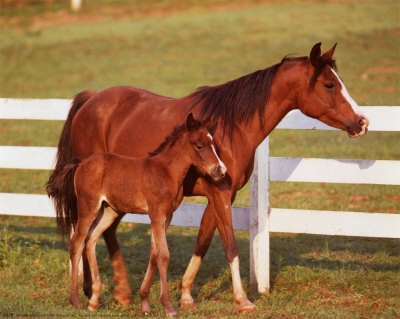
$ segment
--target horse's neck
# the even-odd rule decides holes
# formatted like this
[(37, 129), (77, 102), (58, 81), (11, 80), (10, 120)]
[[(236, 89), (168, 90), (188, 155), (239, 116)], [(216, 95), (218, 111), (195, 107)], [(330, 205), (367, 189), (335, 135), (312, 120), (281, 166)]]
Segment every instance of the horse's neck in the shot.
[(284, 72), (290, 72), (288, 71), (281, 72), (278, 70), (271, 88), (271, 93), (268, 101), (265, 107), (265, 109), (263, 121), (261, 121), (258, 112), (254, 117), (249, 125), (247, 126), (253, 128), (247, 131), (250, 133), (249, 139), (254, 145), (254, 151), (261, 143), (288, 113), (290, 111), (297, 108), (296, 101), (296, 90), (287, 89), (291, 86), (286, 82), (294, 80), (286, 78)]

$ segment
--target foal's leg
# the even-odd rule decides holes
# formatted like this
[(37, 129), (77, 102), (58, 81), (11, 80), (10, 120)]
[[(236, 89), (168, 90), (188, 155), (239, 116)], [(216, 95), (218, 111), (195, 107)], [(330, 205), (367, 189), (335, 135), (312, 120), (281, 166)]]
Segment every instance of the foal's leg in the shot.
[[(154, 233), (152, 230), (151, 235), (151, 248), (149, 262), (144, 279), (141, 286), (140, 290), (140, 294), (142, 302), (142, 312), (145, 313), (149, 311), (150, 309), (148, 298), (149, 293), (151, 285), (155, 272), (157, 264), (157, 259), (154, 254), (156, 250), (154, 237)], [(173, 215), (172, 212), (167, 218), (165, 222), (165, 232), (168, 227), (172, 219)]]
[[(128, 274), (119, 246), (116, 236), (116, 230), (120, 221), (125, 214), (120, 214), (115, 220), (109, 228), (104, 231), (103, 236), (107, 246), (108, 251), (110, 256), (113, 269), (114, 275), (113, 279), (115, 283), (114, 294), (115, 299), (121, 304), (129, 304), (131, 300), (131, 295), (132, 295), (128, 279)], [(106, 210), (113, 210), (109, 207), (104, 209)]]
[(155, 243), (154, 234), (152, 230), (151, 235), (151, 248), (150, 252), (149, 263), (142, 284), (140, 288), (139, 293), (141, 297), (142, 311), (143, 313), (147, 313), (150, 309), (149, 301), (148, 298), (151, 285), (155, 272), (157, 264), (157, 259)]
[[(78, 203), (78, 219), (75, 231), (71, 239), (70, 246), (71, 273), (70, 300), (71, 304), (76, 308), (80, 308), (80, 305), (78, 293), (78, 274), (79, 270), (78, 268), (79, 264), (85, 244), (85, 240), (91, 225), (97, 217), (97, 209), (91, 209), (89, 205)], [(84, 211), (84, 214), (80, 213)]]
[[(151, 224), (152, 230), (152, 239), (149, 265), (145, 277), (140, 290), (140, 294), (142, 298), (142, 311), (145, 312), (149, 310), (148, 297), (151, 284), (155, 271), (156, 265), (158, 266), (161, 284), (161, 296), (160, 298), (168, 317), (176, 316), (176, 313), (171, 304), (170, 298), (168, 290), (167, 272), (170, 254), (169, 253), (167, 244), (165, 231), (166, 225), (165, 220), (152, 220)], [(169, 225), (170, 219), (168, 223)]]
[(176, 316), (176, 313), (171, 304), (168, 288), (167, 273), (170, 256), (167, 243), (166, 238), (165, 222), (161, 222), (157, 221), (151, 223), (152, 231), (154, 234), (154, 238), (157, 254), (157, 263), (160, 275), (161, 289), (161, 302), (165, 309), (167, 316)]
[(103, 288), (103, 284), (101, 281), (98, 269), (96, 255), (96, 244), (100, 236), (114, 221), (117, 218), (118, 214), (112, 210), (104, 210), (103, 216), (96, 227), (93, 231), (86, 245), (86, 252), (87, 258), (89, 265), (92, 278), (92, 294), (88, 303), (88, 311), (95, 311), (98, 306), (101, 292)]

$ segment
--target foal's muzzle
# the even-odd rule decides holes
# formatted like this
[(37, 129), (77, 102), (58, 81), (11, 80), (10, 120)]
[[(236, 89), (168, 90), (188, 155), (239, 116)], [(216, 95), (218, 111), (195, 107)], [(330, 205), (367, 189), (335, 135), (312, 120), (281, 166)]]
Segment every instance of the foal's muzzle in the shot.
[(222, 179), (225, 175), (227, 171), (227, 170), (226, 166), (223, 163), (214, 165), (211, 171), (211, 176), (214, 180), (218, 180)]

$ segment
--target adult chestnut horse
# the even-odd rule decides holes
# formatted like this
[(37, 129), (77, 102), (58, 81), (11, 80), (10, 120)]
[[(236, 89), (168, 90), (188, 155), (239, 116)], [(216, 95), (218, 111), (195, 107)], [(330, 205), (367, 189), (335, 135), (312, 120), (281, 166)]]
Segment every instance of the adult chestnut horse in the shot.
[[(252, 173), (255, 151), (258, 146), (290, 110), (299, 109), (305, 114), (329, 125), (346, 131), (350, 137), (359, 137), (366, 134), (369, 122), (360, 112), (336, 72), (336, 66), (332, 57), (336, 45), (321, 55), (320, 42), (312, 47), (309, 57), (285, 58), (279, 63), (218, 86), (200, 88), (193, 93), (179, 99), (165, 97), (134, 87), (114, 87), (101, 92), (83, 91), (75, 97), (59, 141), (56, 169), (75, 156), (85, 158), (97, 152), (114, 152), (140, 158), (161, 143), (174, 126), (184, 123), (188, 113), (192, 112), (196, 118), (210, 118), (214, 127), (213, 136), (221, 159), (229, 170), (222, 182), (217, 184), (197, 174), (195, 170), (190, 170), (184, 181), (184, 191), (178, 195), (178, 203), (184, 196), (203, 195), (208, 198), (208, 204), (203, 215), (194, 252), (182, 280), (182, 294), (180, 302), (182, 307), (195, 306), (191, 294), (191, 288), (202, 260), (211, 242), (217, 227), (232, 274), (234, 300), (240, 312), (254, 311), (256, 306), (248, 300), (242, 287), (239, 269), (239, 250), (233, 233), (231, 207), (237, 191), (245, 185)], [(129, 303), (131, 295), (126, 269), (115, 234), (120, 217), (103, 234), (111, 257), (116, 287), (114, 291), (115, 298), (122, 304)], [(67, 188), (59, 193), (52, 192), (52, 175), (47, 187), (55, 203), (59, 230), (69, 236), (72, 226), (76, 224), (77, 211), (72, 179)], [(85, 293), (91, 295), (90, 272), (84, 259)]]

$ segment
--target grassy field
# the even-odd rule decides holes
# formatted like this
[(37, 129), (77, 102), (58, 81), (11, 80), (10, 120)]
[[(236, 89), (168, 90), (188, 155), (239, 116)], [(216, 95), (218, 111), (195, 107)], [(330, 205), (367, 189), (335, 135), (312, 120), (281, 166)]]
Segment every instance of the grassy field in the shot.
[[(85, 89), (101, 90), (114, 85), (127, 84), (145, 88), (160, 94), (177, 97), (190, 93), (198, 86), (222, 83), (252, 71), (270, 66), (288, 54), (307, 55), (313, 43), (321, 41), (325, 50), (338, 41), (336, 56), (340, 74), (353, 98), (361, 105), (400, 105), (400, 59), (399, 38), (400, 34), (399, 5), (398, 1), (298, 1), (294, 0), (274, 1), (251, 0), (234, 2), (222, 0), (114, 1), (84, 1), (83, 10), (78, 14), (69, 13), (67, 2), (58, 1), (15, 7), (12, 0), (5, 0), (0, 6), (0, 97), (53, 98), (68, 98)], [(400, 240), (279, 234), (271, 234), (272, 288), (270, 296), (250, 295), (259, 310), (247, 318), (400, 318)], [(68, 252), (57, 237), (54, 219), (0, 216), (0, 316), (54, 314), (70, 317), (88, 317), (87, 311), (75, 312), (68, 302)], [(271, 186), (270, 202), (273, 207), (400, 213), (400, 187), (394, 186), (274, 182)], [(369, 132), (363, 139), (350, 140), (344, 132), (326, 132), (281, 130), (271, 133), (271, 156), (277, 156), (400, 160), (399, 133)], [(107, 286), (103, 294), (103, 304), (95, 316), (102, 317), (139, 315), (140, 302), (137, 291), (144, 274), (150, 243), (148, 226), (122, 224), (118, 234), (129, 269), (131, 286), (134, 292), (133, 305), (125, 307), (115, 305), (112, 296), (112, 271), (103, 241), (98, 246), (100, 272)], [(197, 310), (179, 313), (181, 317), (208, 318), (237, 316), (233, 305), (230, 275), (220, 240), (217, 234), (202, 266), (193, 289)], [(55, 121), (22, 121), (0, 120), (0, 145), (23, 145), (56, 146), (63, 123)], [(168, 232), (171, 257), (169, 280), (174, 306), (178, 308), (179, 293), (178, 284), (192, 253), (198, 229), (171, 227)], [(0, 169), (0, 192), (43, 193), (49, 171), (37, 171)], [(237, 231), (236, 235), (241, 251), (241, 271), (246, 289), (249, 281), (249, 249), (248, 232)], [(155, 281), (152, 291), (153, 306), (150, 316), (158, 317), (164, 313), (158, 299), (159, 283)], [(248, 205), (249, 191), (246, 186), (237, 197), (235, 205)], [(201, 197), (187, 201), (202, 202)]]

